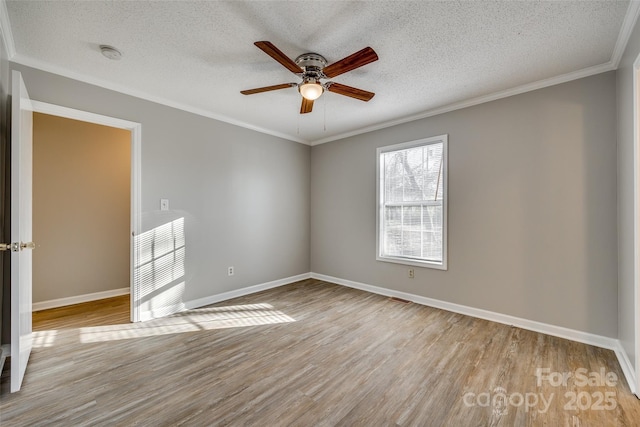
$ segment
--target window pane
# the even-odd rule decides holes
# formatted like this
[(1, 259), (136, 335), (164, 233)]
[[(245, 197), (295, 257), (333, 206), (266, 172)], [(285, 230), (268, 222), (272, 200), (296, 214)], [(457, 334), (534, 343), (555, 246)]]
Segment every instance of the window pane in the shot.
[(380, 253), (384, 256), (432, 261), (444, 263), (444, 239), (446, 231), (444, 227), (444, 155), (446, 136), (442, 140), (418, 146), (381, 153), (379, 161), (381, 166), (381, 212), (383, 216), (381, 220)]
[(403, 157), (401, 153), (395, 152), (384, 154), (385, 160), (385, 200), (392, 202), (398, 202), (403, 200), (403, 165), (402, 161)]
[(442, 237), (443, 227), (442, 229), (443, 212), (442, 205), (438, 206), (425, 206), (423, 209), (423, 231), (422, 258), (438, 261), (442, 261)]
[(420, 257), (421, 253), (421, 207), (404, 207), (403, 210), (402, 233), (402, 255), (409, 257)]
[(423, 157), (423, 148), (421, 147), (411, 149), (402, 151), (403, 155), (403, 173), (404, 197), (403, 201), (419, 201), (424, 199), (423, 188), (424, 188)]
[(384, 196), (386, 202), (418, 201), (425, 200), (429, 201), (442, 200), (443, 188), (442, 172), (443, 150), (443, 144), (439, 143), (421, 147), (417, 147), (383, 154), (385, 167), (384, 172)]
[(442, 152), (443, 144), (433, 144), (424, 148), (425, 152), (425, 199), (433, 201), (438, 200), (442, 200), (442, 186), (441, 188), (442, 179), (439, 179), (441, 174), (442, 156)]
[(385, 210), (385, 233), (384, 237), (385, 253), (391, 256), (402, 256), (402, 207), (387, 207)]

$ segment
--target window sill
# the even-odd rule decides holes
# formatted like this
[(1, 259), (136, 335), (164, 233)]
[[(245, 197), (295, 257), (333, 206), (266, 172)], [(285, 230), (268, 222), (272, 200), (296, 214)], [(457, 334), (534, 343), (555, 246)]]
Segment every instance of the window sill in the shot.
[(390, 257), (376, 256), (377, 261), (387, 262), (406, 265), (419, 267), (436, 269), (445, 271), (448, 269), (447, 266), (446, 261), (440, 262), (442, 263), (427, 261), (423, 261), (406, 258), (396, 257)]

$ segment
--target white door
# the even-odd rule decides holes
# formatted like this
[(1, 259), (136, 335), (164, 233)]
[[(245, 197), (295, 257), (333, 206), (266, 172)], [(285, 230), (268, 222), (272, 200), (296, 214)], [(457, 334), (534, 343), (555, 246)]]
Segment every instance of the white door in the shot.
[(10, 391), (15, 392), (20, 390), (32, 346), (32, 226), (32, 106), (20, 72), (13, 71), (12, 76), (11, 178), (11, 354)]

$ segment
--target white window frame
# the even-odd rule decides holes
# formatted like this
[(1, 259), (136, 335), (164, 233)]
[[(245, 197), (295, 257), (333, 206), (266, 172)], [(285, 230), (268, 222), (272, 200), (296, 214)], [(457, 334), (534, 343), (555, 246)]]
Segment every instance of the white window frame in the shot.
[[(441, 135), (378, 148), (376, 159), (376, 200), (377, 204), (376, 221), (376, 260), (381, 261), (402, 264), (406, 265), (438, 269), (443, 270), (447, 270), (448, 251), (447, 247), (448, 223), (448, 207), (448, 134)], [(439, 262), (423, 259), (408, 257), (391, 256), (383, 254), (384, 224), (384, 187), (383, 182), (384, 176), (383, 165), (381, 161), (381, 155), (385, 153), (434, 144), (437, 143), (443, 143), (442, 173), (443, 193), (443, 217), (442, 262)]]

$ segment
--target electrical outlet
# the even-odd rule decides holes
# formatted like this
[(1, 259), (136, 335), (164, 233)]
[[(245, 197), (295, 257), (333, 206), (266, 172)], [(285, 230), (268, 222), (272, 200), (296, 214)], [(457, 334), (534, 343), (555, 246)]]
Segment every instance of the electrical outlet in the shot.
[(234, 274), (234, 268), (233, 266), (229, 266), (228, 269), (228, 276), (233, 276)]
[(169, 209), (169, 200), (167, 199), (160, 199), (160, 210), (163, 211), (168, 211)]
[(413, 268), (412, 268), (408, 270), (408, 277), (412, 279), (415, 277), (415, 273)]

